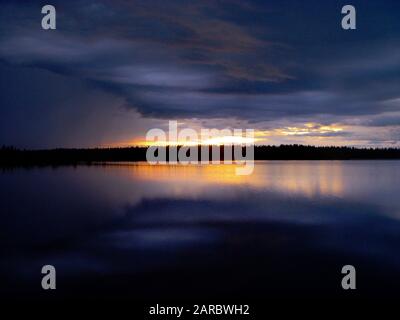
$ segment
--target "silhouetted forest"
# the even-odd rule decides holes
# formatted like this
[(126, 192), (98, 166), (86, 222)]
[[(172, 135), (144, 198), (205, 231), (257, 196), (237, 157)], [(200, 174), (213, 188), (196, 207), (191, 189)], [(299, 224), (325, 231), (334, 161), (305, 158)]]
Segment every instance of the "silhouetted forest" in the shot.
[[(140, 161), (146, 161), (146, 147), (108, 148), (72, 149), (26, 150), (22, 150), (11, 147), (2, 147), (0, 150), (0, 167), (27, 166), (49, 166), (88, 164), (93, 164), (105, 162)], [(256, 146), (254, 150), (255, 160), (346, 160), (369, 159), (400, 159), (400, 149), (396, 148), (365, 148), (343, 147), (322, 147), (299, 145), (281, 145), (279, 146)], [(221, 159), (223, 159), (223, 147), (220, 148)], [(243, 155), (245, 155), (245, 150), (243, 147)], [(168, 146), (166, 152), (168, 156)]]

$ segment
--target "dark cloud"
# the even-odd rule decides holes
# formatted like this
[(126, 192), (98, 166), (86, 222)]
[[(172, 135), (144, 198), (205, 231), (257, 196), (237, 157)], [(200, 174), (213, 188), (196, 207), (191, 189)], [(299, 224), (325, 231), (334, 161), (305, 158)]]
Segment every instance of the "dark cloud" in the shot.
[(386, 113), (375, 116), (376, 117), (371, 117), (365, 120), (362, 124), (368, 126), (385, 127), (394, 126), (398, 126), (400, 123), (400, 113)]
[[(97, 127), (121, 107), (137, 111), (145, 117), (154, 119), (187, 118), (211, 119), (216, 118), (234, 118), (257, 124), (267, 121), (308, 119), (314, 121), (322, 119), (326, 122), (346, 121), (348, 117), (363, 117), (365, 126), (400, 125), (398, 118), (384, 119), (378, 115), (399, 111), (400, 58), (399, 21), (400, 3), (396, 1), (352, 1), (357, 10), (357, 31), (343, 31), (340, 26), (342, 2), (338, 1), (196, 1), (104, 1), (51, 1), (57, 7), (57, 30), (45, 31), (40, 28), (41, 2), (2, 1), (0, 14), (1, 104), (1, 118), (16, 121), (21, 125), (13, 128), (3, 120), (0, 139), (0, 143), (22, 143), (29, 146), (34, 138), (40, 146), (48, 132), (69, 131), (75, 132), (88, 121), (82, 114), (85, 110), (100, 109), (98, 119), (91, 120), (91, 127)], [(79, 136), (87, 136), (87, 144), (97, 143), (97, 129)], [(72, 136), (60, 133), (52, 135), (61, 144), (68, 144)], [(55, 119), (64, 113), (71, 115), (72, 121), (63, 121), (62, 130)], [(28, 133), (34, 126), (37, 136)], [(24, 79), (36, 79), (34, 83)]]

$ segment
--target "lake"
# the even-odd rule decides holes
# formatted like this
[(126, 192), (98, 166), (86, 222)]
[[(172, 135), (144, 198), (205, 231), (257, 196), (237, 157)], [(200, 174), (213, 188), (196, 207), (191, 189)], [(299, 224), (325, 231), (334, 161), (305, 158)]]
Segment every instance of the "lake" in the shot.
[[(400, 292), (400, 161), (257, 161), (252, 176), (237, 176), (233, 165), (175, 166), (152, 166), (145, 163), (127, 163), (86, 166), (3, 170), (0, 174), (1, 297), (12, 299), (41, 299), (49, 295), (41, 289), (41, 267), (49, 263), (57, 269), (57, 289), (54, 298), (112, 298), (181, 300), (234, 298), (257, 299), (268, 297), (343, 297), (351, 295), (365, 297), (398, 297)], [(357, 290), (351, 292), (341, 289), (342, 266), (352, 264), (357, 270)]]

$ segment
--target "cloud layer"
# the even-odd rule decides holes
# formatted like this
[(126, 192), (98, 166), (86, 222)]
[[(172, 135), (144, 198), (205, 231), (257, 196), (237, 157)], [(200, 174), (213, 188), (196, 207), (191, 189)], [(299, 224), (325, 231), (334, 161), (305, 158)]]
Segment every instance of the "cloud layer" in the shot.
[(4, 1), (0, 13), (0, 85), (1, 93), (0, 143), (29, 147), (68, 146), (91, 146), (143, 136), (148, 128), (161, 125), (166, 119), (176, 119), (205, 126), (231, 127), (238, 124), (260, 130), (276, 130), (313, 123), (317, 126), (340, 124), (347, 129), (329, 134), (316, 131), (297, 137), (267, 136), (265, 143), (290, 143), (388, 145), (398, 144), (400, 133), (400, 60), (399, 21), (400, 3), (396, 1), (352, 1), (357, 10), (357, 30), (345, 31), (340, 28), (341, 2), (259, 1), (104, 1), (51, 1), (57, 10), (57, 30), (41, 30), (41, 2)]

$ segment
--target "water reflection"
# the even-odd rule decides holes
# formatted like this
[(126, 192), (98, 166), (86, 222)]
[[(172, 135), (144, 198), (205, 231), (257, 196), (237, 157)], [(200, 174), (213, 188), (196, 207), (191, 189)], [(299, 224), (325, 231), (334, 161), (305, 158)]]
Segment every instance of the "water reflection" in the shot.
[(108, 164), (108, 168), (123, 169), (124, 173), (129, 172), (134, 180), (138, 180), (149, 183), (167, 184), (171, 185), (177, 193), (183, 194), (188, 191), (187, 187), (191, 187), (196, 188), (197, 192), (201, 192), (202, 187), (229, 186), (244, 186), (256, 189), (269, 189), (283, 192), (296, 193), (306, 195), (310, 197), (318, 195), (335, 196), (341, 196), (343, 193), (343, 167), (341, 162), (323, 162), (319, 161), (311, 162), (298, 162), (294, 161), (280, 162), (265, 162), (259, 161), (252, 175), (236, 175), (235, 171), (236, 165), (191, 165), (187, 166), (177, 165), (150, 165), (146, 163), (142, 163)]
[[(57, 293), (61, 296), (77, 294), (84, 295), (113, 295), (154, 297), (155, 292), (161, 297), (203, 297), (224, 295), (257, 297), (261, 294), (300, 295), (339, 294), (336, 273), (346, 263), (359, 264), (368, 283), (363, 292), (368, 295), (390, 283), (389, 295), (400, 289), (398, 248), (400, 244), (400, 201), (396, 195), (400, 179), (400, 161), (269, 161), (257, 163), (251, 176), (236, 176), (234, 165), (200, 166), (151, 166), (144, 163), (128, 163), (115, 165), (67, 167), (9, 171), (0, 173), (1, 253), (6, 259), (0, 260), (1, 283), (0, 294), (9, 296), (35, 293), (41, 264), (55, 264), (65, 287)], [(84, 284), (93, 289), (78, 290)], [(383, 278), (375, 281), (377, 271)]]
[(208, 190), (215, 190), (223, 188), (231, 190), (239, 188), (274, 191), (282, 193), (303, 195), (311, 198), (320, 196), (333, 197), (363, 196), (367, 193), (372, 194), (376, 193), (380, 196), (387, 196), (400, 178), (400, 174), (397, 169), (398, 165), (397, 161), (354, 161), (350, 162), (336, 161), (257, 161), (253, 174), (248, 176), (240, 176), (235, 174), (235, 165), (191, 166), (182, 166), (150, 165), (146, 163), (140, 163), (110, 164), (104, 167), (122, 180), (131, 177), (131, 182), (125, 182), (133, 185), (139, 182), (145, 186), (151, 186), (150, 190), (141, 188), (143, 193), (138, 192), (145, 198), (149, 197), (171, 195), (189, 197), (197, 195), (202, 196), (210, 196)]

